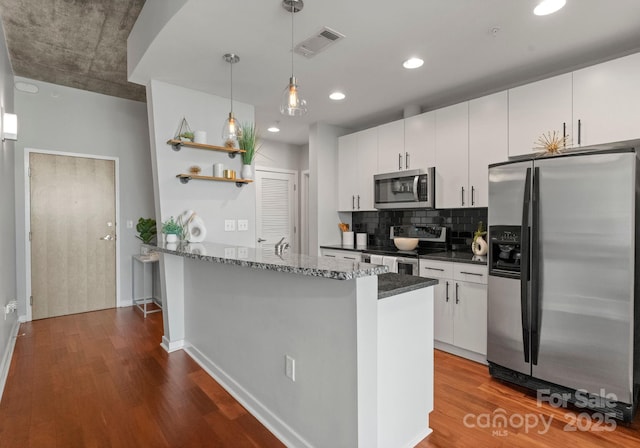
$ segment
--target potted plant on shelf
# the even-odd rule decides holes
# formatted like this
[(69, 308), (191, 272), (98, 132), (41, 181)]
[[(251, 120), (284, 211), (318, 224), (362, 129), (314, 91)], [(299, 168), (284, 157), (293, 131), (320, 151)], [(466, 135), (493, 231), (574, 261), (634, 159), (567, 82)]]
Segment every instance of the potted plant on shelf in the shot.
[(168, 243), (175, 243), (181, 238), (183, 230), (182, 226), (180, 226), (174, 219), (172, 215), (169, 220), (164, 221), (162, 227), (162, 231), (165, 235), (165, 241)]
[[(156, 239), (157, 233), (156, 221), (152, 218), (144, 218), (140, 217), (137, 223), (136, 228), (138, 235), (135, 236), (145, 244), (150, 244)], [(141, 254), (146, 256), (149, 252), (149, 248), (141, 245)]]
[(241, 123), (238, 139), (238, 144), (240, 149), (245, 151), (242, 155), (242, 159), (243, 165), (241, 173), (241, 177), (244, 179), (253, 179), (252, 163), (259, 150), (259, 136), (253, 123)]

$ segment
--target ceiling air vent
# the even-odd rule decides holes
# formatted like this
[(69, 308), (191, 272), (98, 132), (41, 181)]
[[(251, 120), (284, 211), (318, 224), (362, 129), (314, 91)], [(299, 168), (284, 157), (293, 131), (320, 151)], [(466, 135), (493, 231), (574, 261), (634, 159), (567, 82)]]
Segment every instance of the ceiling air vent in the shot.
[(327, 27), (325, 27), (311, 37), (301, 42), (295, 46), (294, 51), (296, 53), (304, 56), (310, 58), (325, 50), (326, 48), (344, 38), (344, 35)]

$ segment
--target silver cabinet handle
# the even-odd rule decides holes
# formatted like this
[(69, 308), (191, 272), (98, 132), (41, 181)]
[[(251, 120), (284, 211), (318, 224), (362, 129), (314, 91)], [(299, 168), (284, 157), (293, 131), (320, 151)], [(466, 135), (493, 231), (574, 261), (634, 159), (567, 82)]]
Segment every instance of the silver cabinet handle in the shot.
[(563, 146), (564, 147), (566, 148), (566, 122), (563, 122), (563, 143), (564, 141)]
[(105, 236), (100, 238), (100, 240), (109, 241), (111, 241), (115, 239), (111, 234), (109, 234)]
[(459, 296), (458, 292), (459, 288), (459, 284), (456, 282), (455, 292), (456, 300), (456, 304), (460, 303), (459, 302)]
[(326, 254), (328, 255), (324, 255), (324, 257), (328, 257), (335, 258), (335, 255), (330, 255)]
[(260, 242), (258, 243), (263, 242), (268, 240), (262, 238), (258, 238), (257, 242)]
[(425, 267), (425, 269), (430, 270), (438, 271), (442, 272), (445, 270), (443, 269), (437, 268)]
[(402, 170), (402, 157), (401, 153), (398, 153), (399, 158), (398, 161), (398, 169), (401, 170)]
[(356, 196), (352, 195), (352, 209), (355, 209), (355, 197)]
[(578, 123), (578, 145), (581, 145), (581, 121), (579, 118)]
[(484, 275), (482, 274), (472, 272), (460, 271), (461, 274), (465, 274), (470, 275), (478, 276), (482, 277)]
[(464, 187), (461, 187), (461, 205), (463, 206), (465, 205), (464, 198)]
[(349, 257), (345, 256), (342, 258), (352, 260), (356, 260), (356, 258), (354, 257)]
[(408, 152), (405, 152), (405, 168), (408, 169), (409, 169), (410, 165), (410, 156)]
[(471, 204), (472, 206), (475, 205), (475, 201), (474, 196), (475, 190), (474, 186), (472, 186), (471, 191)]
[(357, 195), (357, 208), (359, 211), (360, 207), (360, 195)]
[(449, 302), (449, 283), (447, 280), (446, 285), (446, 302)]

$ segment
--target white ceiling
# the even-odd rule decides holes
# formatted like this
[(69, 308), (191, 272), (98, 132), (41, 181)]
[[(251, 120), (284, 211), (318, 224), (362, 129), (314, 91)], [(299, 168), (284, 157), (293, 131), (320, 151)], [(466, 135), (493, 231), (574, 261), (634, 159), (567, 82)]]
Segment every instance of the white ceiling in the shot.
[[(545, 77), (640, 50), (640, 0), (567, 0), (567, 6), (555, 14), (543, 17), (534, 16), (532, 10), (539, 0), (407, 0), (401, 1), (359, 0), (305, 0), (304, 10), (295, 15), (295, 43), (300, 42), (326, 26), (346, 35), (344, 39), (310, 60), (295, 54), (295, 74), (309, 105), (309, 113), (303, 117), (284, 117), (279, 114), (279, 100), (290, 74), (291, 19), (278, 0), (242, 0), (230, 1), (188, 0), (156, 38), (130, 76), (130, 81), (144, 84), (153, 78), (229, 98), (229, 66), (223, 59), (223, 53), (234, 52), (240, 56), (240, 62), (234, 66), (234, 100), (255, 105), (257, 126), (263, 131), (278, 119), (281, 133), (264, 136), (273, 140), (304, 145), (308, 140), (308, 125), (320, 121), (356, 130), (401, 118), (405, 105), (419, 105), (426, 111)], [(410, 71), (402, 68), (401, 63), (411, 55), (425, 59), (424, 67)], [(340, 102), (331, 101), (327, 96), (335, 89), (342, 90), (348, 97)]]

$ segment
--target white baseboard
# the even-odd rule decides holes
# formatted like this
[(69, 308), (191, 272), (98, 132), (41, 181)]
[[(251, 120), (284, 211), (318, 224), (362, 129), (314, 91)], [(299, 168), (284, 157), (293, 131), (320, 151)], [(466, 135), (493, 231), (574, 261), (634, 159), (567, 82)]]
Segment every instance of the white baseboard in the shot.
[(433, 432), (433, 431), (429, 426), (427, 423), (427, 428), (419, 434), (406, 445), (406, 448), (412, 448), (416, 447), (419, 443)]
[(10, 333), (8, 341), (6, 346), (4, 350), (4, 355), (0, 364), (0, 400), (1, 400), (4, 390), (10, 367), (12, 356), (14, 350), (18, 332), (20, 323), (16, 320)]
[(164, 336), (163, 335), (162, 340), (161, 347), (166, 351), (169, 353), (185, 348), (185, 341), (183, 340), (174, 341), (170, 341)]
[(434, 348), (453, 354), (457, 356), (465, 358), (481, 364), (487, 365), (486, 355), (485, 355), (457, 347), (440, 341), (434, 340)]
[(183, 349), (213, 378), (271, 432), (283, 443), (288, 447), (300, 447), (311, 448), (312, 445), (274, 414), (264, 405), (212, 361), (196, 348), (190, 345)]
[(133, 305), (133, 301), (131, 300), (122, 300), (118, 305), (118, 307), (129, 307)]

